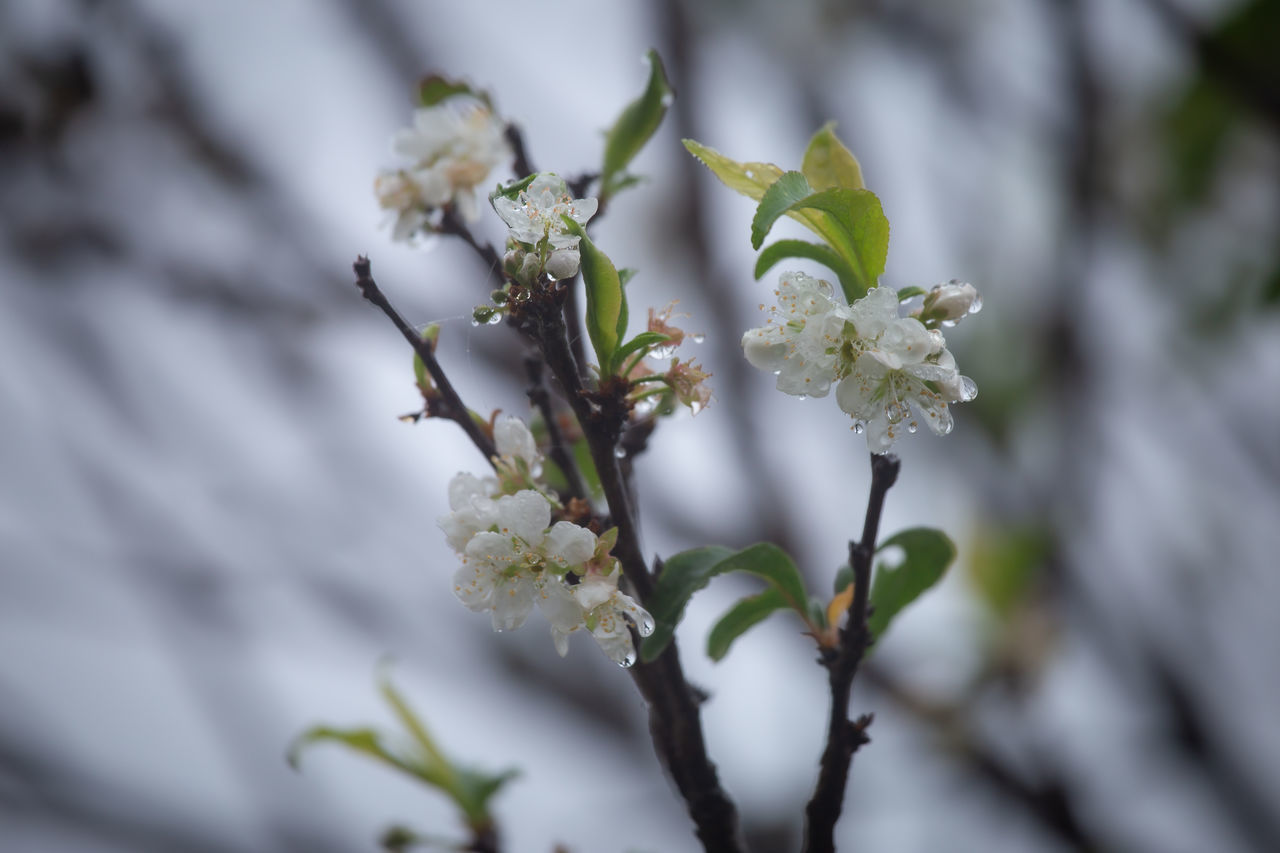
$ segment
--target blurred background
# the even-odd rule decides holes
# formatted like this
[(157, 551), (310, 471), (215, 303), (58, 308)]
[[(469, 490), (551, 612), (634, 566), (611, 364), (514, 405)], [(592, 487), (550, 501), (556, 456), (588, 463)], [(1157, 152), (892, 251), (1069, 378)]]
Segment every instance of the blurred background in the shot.
[[(469, 321), (488, 291), (486, 271), (461, 244), (393, 245), (370, 188), (377, 169), (398, 166), (387, 140), (410, 121), (414, 82), (431, 70), (468, 78), (522, 127), (535, 165), (570, 175), (598, 168), (602, 131), (645, 82), (644, 50), (659, 49), (679, 98), (635, 168), (651, 180), (617, 199), (594, 233), (618, 264), (641, 269), (629, 288), (633, 319), (678, 297), (717, 395), (706, 412), (665, 420), (637, 465), (647, 553), (770, 539), (791, 551), (823, 592), (860, 527), (869, 477), (864, 443), (831, 401), (786, 398), (740, 357), (739, 340), (775, 284), (752, 278), (751, 202), (722, 187), (678, 145), (692, 136), (734, 158), (798, 167), (807, 137), (829, 118), (857, 155), (894, 228), (884, 283), (899, 288), (961, 278), (977, 285), (987, 307), (947, 336), (962, 369), (981, 389), (949, 437), (909, 436), (881, 533), (924, 523), (950, 532), (961, 553), (946, 581), (892, 626), (855, 684), (853, 708), (876, 713), (871, 745), (856, 755), (840, 838), (851, 849), (906, 851), (1258, 851), (1280, 849), (1280, 573), (1280, 4), (1274, 0), (865, 0), (861, 2), (517, 2), (48, 0), (0, 5), (0, 850), (22, 851), (370, 851), (391, 822), (449, 836), (459, 828), (442, 799), (338, 747), (317, 746), (294, 773), (282, 756), (309, 724), (391, 724), (373, 683), (379, 657), (454, 757), (488, 768), (525, 771), (495, 802), (510, 851), (693, 851), (691, 828), (648, 743), (644, 710), (631, 681), (581, 636), (561, 662), (536, 614), (518, 635), (495, 635), (448, 592), (455, 559), (437, 528), (449, 476), (485, 464), (451, 423), (398, 421), (420, 405), (405, 344), (352, 287), (351, 261), (366, 252), (381, 285), (414, 324), (441, 323), (440, 359), (472, 408), (528, 415), (516, 335)], [(711, 751), (754, 851), (795, 850), (821, 747), (827, 682), (797, 624), (780, 615), (746, 635), (720, 665), (701, 653), (709, 625), (752, 585), (722, 578), (694, 600), (680, 632), (689, 677), (711, 695), (703, 714)], [(492, 215), (478, 229), (495, 241), (504, 232)]]

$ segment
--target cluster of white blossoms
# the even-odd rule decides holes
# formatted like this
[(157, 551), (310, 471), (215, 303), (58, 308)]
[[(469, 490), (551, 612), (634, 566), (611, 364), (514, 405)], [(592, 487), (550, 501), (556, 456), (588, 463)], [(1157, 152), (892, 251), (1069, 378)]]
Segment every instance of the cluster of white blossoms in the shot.
[(899, 316), (899, 295), (891, 288), (875, 287), (850, 306), (833, 298), (832, 285), (799, 272), (782, 274), (773, 315), (765, 326), (749, 330), (742, 339), (745, 356), (754, 367), (778, 374), (777, 389), (791, 395), (823, 397), (835, 382), (838, 407), (855, 418), (855, 430), (865, 433), (870, 451), (885, 454), (904, 430), (913, 433), (918, 427), (917, 412), (936, 435), (948, 434), (954, 425), (948, 404), (974, 399), (978, 390), (972, 380), (959, 374), (938, 324), (952, 324), (981, 306), (974, 287), (953, 281), (930, 291), (918, 316)]
[(393, 240), (405, 240), (431, 222), (431, 214), (450, 203), (467, 222), (475, 221), (479, 216), (474, 189), (488, 179), (490, 172), (511, 160), (513, 153), (505, 135), (505, 125), (483, 102), (469, 98), (453, 97), (437, 105), (414, 110), (413, 126), (397, 131), (392, 140), (393, 151), (414, 162), (410, 167), (381, 173), (375, 181), (375, 193), (382, 208), (395, 214)]
[(564, 180), (554, 173), (540, 173), (513, 199), (497, 193), (491, 198), (494, 209), (510, 230), (510, 247), (507, 257), (507, 266), (516, 278), (528, 284), (544, 271), (552, 278), (557, 280), (569, 278), (576, 274), (580, 266), (579, 237), (568, 232), (561, 216), (567, 216), (583, 226), (598, 210), (597, 198), (573, 199)]
[(453, 578), (455, 595), (473, 612), (490, 612), (495, 632), (519, 629), (536, 604), (550, 623), (554, 645), (561, 656), (567, 654), (569, 634), (585, 628), (609, 657), (622, 666), (631, 666), (637, 657), (629, 624), (634, 624), (641, 637), (650, 635), (655, 621), (636, 601), (618, 589), (621, 572), (617, 562), (609, 553), (617, 538), (616, 528), (598, 537), (592, 531), (566, 520), (551, 524), (552, 503), (538, 480), (542, 461), (531, 433), (521, 420), (509, 417), (496, 424), (497, 476), (482, 479), (466, 473), (457, 474), (449, 485), (450, 513), (439, 519), (439, 525), (463, 561)]

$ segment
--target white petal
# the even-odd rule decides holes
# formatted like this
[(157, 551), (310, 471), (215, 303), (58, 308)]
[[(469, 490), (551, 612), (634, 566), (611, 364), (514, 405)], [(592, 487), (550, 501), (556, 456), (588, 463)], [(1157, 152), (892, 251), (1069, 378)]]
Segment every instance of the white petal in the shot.
[(497, 501), (499, 531), (517, 536), (535, 548), (541, 543), (545, 532), (550, 523), (550, 506), (545, 497), (533, 490), (524, 490), (513, 495), (500, 497)]
[(493, 596), (493, 606), (492, 623), (495, 631), (515, 630), (523, 624), (533, 606), (535, 597), (535, 585), (533, 579), (520, 575), (501, 579), (495, 585)]
[(552, 527), (545, 540), (544, 549), (547, 557), (555, 560), (564, 567), (571, 568), (583, 564), (593, 556), (597, 542), (597, 537), (590, 530), (567, 521), (559, 521)]
[(535, 440), (529, 429), (521, 419), (509, 417), (501, 420), (495, 425), (494, 432), (495, 445), (499, 455), (524, 459), (531, 468), (536, 466), (539, 458)]
[(616, 570), (608, 576), (598, 572), (589, 573), (573, 590), (575, 597), (584, 611), (590, 611), (594, 610), (612, 599), (616, 592), (620, 571)]
[(741, 339), (745, 357), (752, 366), (758, 369), (771, 372), (780, 370), (791, 347), (783, 337), (779, 326), (769, 325), (748, 330)]
[(455, 573), (453, 580), (455, 594), (464, 605), (473, 611), (480, 612), (490, 609), (494, 587), (493, 574), (488, 568), (477, 562), (469, 562), (462, 565)]
[(537, 597), (537, 602), (542, 613), (555, 630), (567, 635), (583, 627), (584, 612), (567, 583), (558, 578), (550, 578), (544, 581)]
[[(548, 257), (545, 267), (546, 273), (556, 280), (561, 280), (570, 278), (576, 274), (580, 267), (580, 252), (574, 248), (556, 248)], [(552, 246), (556, 243), (556, 239), (552, 239)]]
[(473, 536), (466, 546), (465, 551), (467, 557), (474, 561), (481, 561), (491, 566), (504, 567), (515, 561), (518, 555), (513, 545), (511, 535), (487, 531), (482, 531)]

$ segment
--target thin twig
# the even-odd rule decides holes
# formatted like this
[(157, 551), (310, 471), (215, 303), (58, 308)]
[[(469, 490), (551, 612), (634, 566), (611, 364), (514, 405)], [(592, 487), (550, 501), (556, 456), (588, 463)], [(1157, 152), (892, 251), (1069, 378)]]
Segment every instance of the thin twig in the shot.
[(850, 692), (860, 662), (872, 639), (866, 623), (867, 618), (871, 568), (883, 505), (888, 491), (896, 481), (900, 466), (898, 458), (891, 454), (871, 456), (872, 479), (861, 541), (850, 542), (849, 557), (854, 577), (854, 595), (839, 647), (822, 662), (828, 669), (832, 700), (826, 747), (822, 756), (819, 776), (813, 795), (806, 808), (805, 852), (810, 853), (826, 853), (834, 850), (834, 829), (842, 811), (849, 770), (854, 752), (870, 740), (865, 733), (873, 718), (867, 714), (851, 722), (848, 718)]
[(492, 439), (480, 428), (452, 385), (435, 357), (432, 345), (423, 339), (403, 318), (390, 303), (371, 276), (371, 261), (365, 256), (359, 256), (353, 266), (363, 297), (382, 310), (411, 345), (421, 360), (440, 393), (445, 406), (438, 413), (459, 424), (464, 431), (488, 461), (496, 457), (496, 449)]
[(540, 357), (532, 355), (525, 358), (525, 368), (530, 384), (527, 394), (531, 402), (542, 415), (547, 431), (549, 442), (548, 455), (564, 474), (570, 497), (576, 497), (590, 500), (590, 496), (575, 459), (570, 451), (562, 433), (551, 402), (551, 398), (544, 381), (544, 363)]

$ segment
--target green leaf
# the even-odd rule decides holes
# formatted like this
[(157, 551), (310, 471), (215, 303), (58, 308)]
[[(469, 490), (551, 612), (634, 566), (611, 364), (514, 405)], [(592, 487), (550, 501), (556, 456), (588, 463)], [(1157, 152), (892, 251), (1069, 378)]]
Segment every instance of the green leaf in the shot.
[(623, 183), (631, 183), (635, 180), (623, 174), (624, 170), (658, 129), (674, 94), (666, 76), (662, 61), (656, 51), (650, 50), (646, 55), (650, 68), (650, 76), (644, 92), (624, 109), (606, 136), (602, 174), (602, 196), (608, 196), (622, 187)]
[(839, 594), (854, 581), (854, 577), (852, 568), (847, 562), (838, 568), (834, 581), (833, 594)]
[(857, 275), (845, 260), (828, 246), (801, 240), (787, 240), (777, 241), (764, 248), (757, 260), (754, 273), (756, 280), (760, 279), (766, 271), (784, 258), (795, 257), (813, 260), (823, 264), (835, 272), (845, 293), (859, 284)]
[(758, 201), (762, 198), (766, 190), (783, 174), (783, 170), (774, 164), (757, 162), (738, 162), (721, 154), (716, 150), (690, 139), (685, 139), (681, 141), (688, 151), (707, 167), (729, 188)]
[(639, 334), (626, 343), (620, 346), (615, 354), (615, 362), (621, 367), (627, 357), (641, 348), (650, 347), (671, 340), (670, 336), (663, 333), (646, 331)]
[(394, 688), (384, 667), (384, 671), (379, 676), (379, 690), (401, 723), (432, 764), (438, 766), (442, 777), (447, 778), (452, 776), (452, 765), (437, 746), (424, 725), (398, 691)]
[(753, 245), (758, 247), (777, 219), (784, 214), (793, 216), (823, 238), (849, 266), (854, 278), (852, 283), (840, 280), (850, 303), (864, 295), (868, 289), (875, 286), (884, 269), (888, 251), (889, 225), (878, 198), (866, 189), (833, 188), (802, 195), (803, 188), (808, 186), (802, 174), (793, 172), (785, 175), (762, 198), (752, 228)]
[(723, 615), (710, 632), (707, 642), (707, 654), (714, 662), (724, 658), (733, 642), (741, 635), (775, 611), (789, 606), (786, 596), (777, 587), (769, 587), (759, 594), (742, 599)]
[(642, 642), (641, 656), (646, 663), (657, 658), (670, 642), (690, 597), (705, 586), (714, 575), (713, 569), (734, 552), (722, 546), (706, 546), (677, 553), (666, 560), (653, 593), (644, 604), (655, 620), (655, 631)]
[(928, 528), (912, 528), (900, 532), (881, 543), (877, 551), (892, 547), (901, 547), (905, 556), (900, 564), (893, 566), (879, 562), (871, 586), (869, 603), (873, 610), (868, 620), (868, 625), (874, 637), (881, 637), (894, 617), (921, 594), (939, 581), (956, 555), (956, 549), (951, 540), (939, 530)]
[(625, 267), (618, 270), (620, 281), (623, 287), (625, 288), (633, 277), (637, 274), (638, 270), (635, 268), (629, 267)]
[(627, 304), (620, 277), (614, 265), (607, 255), (595, 246), (582, 226), (568, 216), (561, 216), (569, 231), (580, 238), (581, 269), (586, 291), (586, 325), (603, 377), (611, 376), (617, 365), (616, 351), (626, 331), (628, 319)]
[(519, 193), (524, 190), (538, 177), (538, 173), (535, 173), (505, 185), (500, 184), (496, 186), (495, 190), (491, 192), (489, 197), (491, 202), (495, 199), (500, 196), (508, 198), (514, 201), (518, 200)]
[(808, 620), (808, 597), (798, 570), (791, 558), (777, 546), (766, 542), (753, 545), (736, 553), (719, 546), (709, 546), (682, 552), (667, 560), (654, 592), (645, 605), (656, 621), (655, 631), (643, 643), (641, 653), (644, 661), (651, 661), (659, 656), (669, 642), (691, 596), (717, 575), (738, 571), (753, 574), (764, 579), (779, 592), (786, 605)]
[(418, 99), (421, 106), (426, 107), (434, 106), (449, 98), (460, 95), (472, 97), (484, 103), (486, 107), (492, 110), (492, 105), (489, 95), (485, 92), (473, 90), (470, 85), (463, 81), (452, 80), (441, 75), (433, 74), (422, 79), (418, 85)]
[(420, 779), (435, 787), (445, 789), (444, 781), (427, 766), (391, 752), (382, 743), (380, 733), (370, 728), (342, 729), (325, 726), (315, 726), (298, 736), (290, 747), (286, 760), (297, 770), (303, 750), (317, 743), (328, 742), (339, 743)]
[(812, 137), (804, 155), (801, 170), (813, 188), (819, 190), (835, 187), (861, 189), (865, 187), (859, 162), (834, 133), (835, 122), (828, 122)]
[(814, 194), (814, 191), (803, 174), (794, 170), (785, 173), (767, 189), (761, 199), (752, 223), (752, 246), (756, 249), (760, 248), (766, 235), (777, 219)]

